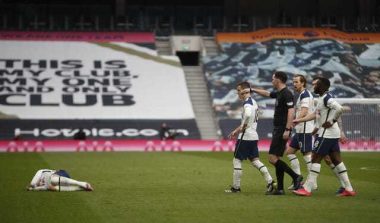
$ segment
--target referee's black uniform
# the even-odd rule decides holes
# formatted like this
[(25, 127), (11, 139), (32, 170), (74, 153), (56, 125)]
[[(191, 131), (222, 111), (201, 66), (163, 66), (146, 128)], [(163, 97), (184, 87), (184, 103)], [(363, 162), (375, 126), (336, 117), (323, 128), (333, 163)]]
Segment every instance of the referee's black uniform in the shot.
[[(283, 140), (283, 135), (286, 129), (287, 120), (288, 116), (288, 110), (294, 107), (294, 103), (293, 96), (292, 92), (286, 87), (279, 91), (270, 93), (270, 97), (276, 98), (274, 117), (274, 126), (272, 134), (272, 139), (269, 151), (269, 154), (277, 156), (282, 157), (286, 148), (287, 140)], [(302, 177), (294, 172), (285, 162), (280, 159), (279, 158), (274, 165), (276, 169), (276, 174), (278, 185), (277, 192), (271, 193), (276, 195), (280, 195), (284, 194), (283, 190), (284, 172), (285, 172), (291, 176), (296, 187), (299, 187), (300, 181), (302, 181)], [(289, 130), (289, 134), (292, 132)]]
[(287, 141), (283, 139), (283, 135), (286, 128), (288, 113), (288, 109), (293, 108), (294, 106), (294, 98), (292, 92), (286, 87), (281, 90), (277, 92), (271, 92), (270, 95), (271, 98), (276, 98), (274, 117), (273, 123), (274, 127), (272, 134), (272, 139), (270, 147), (269, 153), (277, 156), (282, 157), (285, 150)]

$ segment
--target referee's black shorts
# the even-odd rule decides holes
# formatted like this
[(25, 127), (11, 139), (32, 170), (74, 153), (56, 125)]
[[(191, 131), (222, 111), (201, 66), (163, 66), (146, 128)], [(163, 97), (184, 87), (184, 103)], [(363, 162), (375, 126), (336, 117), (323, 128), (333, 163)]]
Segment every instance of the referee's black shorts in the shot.
[(282, 157), (284, 153), (286, 148), (287, 140), (285, 140), (283, 139), (283, 135), (285, 130), (285, 126), (275, 126), (272, 133), (272, 139), (269, 151), (269, 154), (275, 155), (281, 157)]

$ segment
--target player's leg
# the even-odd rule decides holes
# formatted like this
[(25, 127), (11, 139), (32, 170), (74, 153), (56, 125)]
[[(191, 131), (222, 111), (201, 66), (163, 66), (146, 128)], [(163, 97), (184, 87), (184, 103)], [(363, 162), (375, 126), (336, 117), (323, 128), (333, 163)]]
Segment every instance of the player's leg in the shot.
[(267, 168), (259, 159), (260, 158), (256, 158), (252, 160), (251, 161), (252, 165), (257, 169), (259, 170), (261, 174), (264, 178), (267, 184), (266, 189), (267, 187), (267, 192), (272, 192), (277, 189), (277, 183), (274, 181)]
[[(296, 155), (296, 153), (298, 149), (298, 141), (297, 136), (294, 136), (290, 144), (287, 148), (286, 150), (286, 154), (288, 158), (290, 163), (290, 167), (291, 167), (293, 171), (299, 175), (301, 175), (300, 166), (299, 160), (298, 159)], [(292, 183), (288, 188), (288, 190), (294, 190), (294, 184), (292, 181)]]
[(248, 145), (249, 147), (248, 141), (239, 139), (236, 143), (233, 161), (233, 184), (229, 189), (225, 190), (225, 192), (230, 193), (240, 192), (241, 190), (240, 185), (241, 187), (241, 177), (243, 173), (242, 166), (242, 161), (248, 158)]
[(79, 186), (64, 186), (54, 185), (50, 185), (48, 189), (51, 191), (63, 191), (61, 192), (66, 191), (81, 191), (85, 190), (85, 189)]
[(273, 182), (273, 179), (270, 174), (266, 166), (261, 162), (259, 158), (256, 158), (251, 161), (251, 162), (254, 167), (258, 170), (259, 170), (259, 171), (264, 178), (268, 185), (269, 184)]
[(250, 145), (251, 143), (248, 157), (252, 164), (256, 169), (260, 171), (261, 174), (264, 178), (267, 184), (267, 191), (271, 192), (275, 189), (276, 185), (266, 166), (259, 160), (259, 156), (258, 147), (257, 145), (258, 141), (256, 140), (257, 141), (252, 141), (251, 140)]
[(303, 154), (303, 158), (307, 167), (307, 170), (310, 171), (312, 162), (311, 163), (312, 159), (312, 153), (310, 152), (305, 153)]
[(233, 160), (233, 183), (231, 187), (231, 188), (225, 190), (226, 193), (234, 193), (239, 192), (242, 190), (240, 189), (241, 183), (241, 177), (243, 172), (242, 169), (242, 160), (239, 159), (234, 157)]
[(340, 194), (345, 189), (345, 185), (343, 180), (341, 178), (339, 174), (339, 171), (338, 170), (331, 160), (330, 156), (325, 156), (324, 159), (326, 164), (330, 167), (332, 171), (339, 181), (340, 182), (340, 186), (336, 192), (338, 194)]
[(331, 160), (336, 167), (335, 167), (337, 170), (339, 174), (339, 177), (344, 183), (345, 190), (338, 195), (341, 196), (355, 196), (356, 194), (356, 192), (354, 191), (348, 176), (347, 169), (342, 160), (340, 155), (340, 151), (334, 150), (334, 151), (330, 153), (330, 156)]
[[(313, 146), (312, 141), (313, 141), (312, 136), (312, 134), (303, 134), (301, 138), (302, 143), (300, 143), (300, 151), (302, 152), (304, 160), (308, 170), (308, 173), (310, 173), (312, 161), (312, 150)], [(315, 184), (313, 186), (313, 190), (317, 190), (318, 186), (316, 181)]]
[(300, 151), (302, 152), (305, 163), (307, 167), (308, 171), (310, 171), (311, 166), (313, 143), (313, 138), (311, 133), (309, 134), (303, 134), (301, 138), (302, 138), (302, 142), (300, 144)]
[(310, 169), (309, 175), (308, 175), (307, 179), (303, 185), (303, 187), (297, 190), (293, 191), (295, 194), (303, 196), (310, 196), (314, 186), (317, 182), (317, 179), (320, 173), (321, 165), (320, 163), (324, 156), (328, 154), (330, 146), (328, 142), (325, 138), (318, 137), (315, 142), (314, 145), (313, 149), (312, 162)]
[(301, 175), (300, 166), (299, 160), (298, 159), (296, 155), (297, 150), (299, 150), (299, 144), (298, 135), (300, 134), (295, 134), (292, 138), (292, 139), (289, 145), (286, 150), (285, 154), (286, 154), (289, 160), (292, 170), (299, 175)]
[(53, 174), (50, 179), (51, 180), (50, 184), (54, 186), (78, 186), (86, 190), (92, 191), (93, 189), (91, 185), (89, 183), (75, 180), (73, 179), (57, 175), (58, 174)]
[(250, 141), (250, 147), (249, 151), (248, 158), (251, 162), (253, 166), (254, 167), (259, 170), (261, 174), (264, 178), (267, 183), (267, 184), (271, 184), (273, 181), (273, 180), (266, 166), (259, 160), (259, 156), (258, 147), (257, 145), (258, 141), (256, 140), (254, 141)]

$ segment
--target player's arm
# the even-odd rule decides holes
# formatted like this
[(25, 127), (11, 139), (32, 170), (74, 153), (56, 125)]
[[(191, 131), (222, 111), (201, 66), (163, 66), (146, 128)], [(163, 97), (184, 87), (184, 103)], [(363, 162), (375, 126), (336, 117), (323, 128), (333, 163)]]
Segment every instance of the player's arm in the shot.
[[(284, 140), (288, 140), (290, 136), (292, 129), (294, 116), (295, 112), (294, 107), (294, 100), (293, 96), (290, 92), (285, 94), (285, 100), (287, 108), (287, 122), (285, 128), (285, 130), (283, 134), (283, 138)], [(271, 97), (273, 97), (275, 93), (273, 91), (271, 94)]]
[(238, 134), (244, 130), (247, 126), (248, 122), (250, 119), (252, 115), (252, 106), (245, 105), (244, 108), (242, 118), (241, 125), (240, 125), (234, 130), (230, 133), (228, 137), (231, 139), (236, 138)]
[(310, 99), (311, 100), (313, 100), (309, 97), (305, 97), (301, 99), (300, 104), (301, 102), (301, 104), (300, 108), (301, 107), (298, 117), (295, 118), (299, 119), (297, 118), (302, 118), (306, 116), (308, 114), (309, 110)]
[(345, 134), (343, 128), (342, 118), (340, 117), (337, 121), (338, 125), (340, 129), (340, 134), (341, 136), (339, 140), (342, 144), (345, 144), (348, 140), (348, 139)]
[(29, 191), (44, 191), (48, 189), (44, 186), (40, 186), (32, 187), (31, 186), (26, 189)]
[(32, 180), (29, 185), (29, 187), (36, 187), (39, 183), (40, 179), (42, 175), (43, 170), (38, 170)]
[(314, 120), (316, 117), (315, 111), (314, 113), (309, 114), (302, 118), (298, 118), (293, 120), (293, 123), (296, 124), (297, 124), (301, 122), (305, 122), (307, 121)]
[(289, 108), (288, 111), (287, 115), (287, 119), (286, 128), (284, 132), (283, 137), (284, 140), (288, 140), (290, 136), (292, 130), (293, 122), (294, 112), (294, 108)]
[(266, 97), (270, 97), (270, 92), (266, 90), (262, 89), (255, 88), (251, 88), (252, 91), (262, 96)]
[(308, 107), (301, 107), (301, 109), (298, 116), (298, 117), (295, 118), (299, 119), (297, 118), (302, 118), (306, 116), (308, 113)]
[(322, 127), (326, 128), (330, 128), (334, 123), (338, 121), (338, 120), (342, 114), (344, 110), (342, 106), (336, 101), (332, 99), (329, 99), (327, 103), (327, 107), (329, 107), (331, 109), (335, 110), (335, 112), (332, 118), (333, 119), (328, 120), (324, 123), (323, 123)]
[(235, 139), (238, 135), (239, 133), (243, 131), (243, 129), (245, 129), (247, 125), (239, 125), (238, 127), (231, 132), (228, 136), (229, 139)]

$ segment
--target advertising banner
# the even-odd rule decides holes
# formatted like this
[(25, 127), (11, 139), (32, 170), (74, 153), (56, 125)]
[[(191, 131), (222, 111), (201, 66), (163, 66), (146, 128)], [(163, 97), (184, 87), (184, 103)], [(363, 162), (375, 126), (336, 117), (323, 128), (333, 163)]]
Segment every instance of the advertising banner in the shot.
[(154, 35), (150, 33), (82, 33), (4, 32), (0, 32), (0, 119), (1, 131), (8, 131), (6, 135), (1, 135), (0, 138), (11, 137), (16, 129), (40, 129), (53, 128), (58, 129), (63, 128), (72, 129), (80, 126), (87, 129), (98, 128), (101, 123), (110, 122), (101, 126), (108, 128), (118, 127), (117, 123), (123, 123), (126, 128), (132, 123), (149, 121), (153, 125), (149, 128), (157, 128), (162, 121), (173, 120), (191, 122), (190, 136), (200, 136), (195, 123), (193, 109), (187, 89), (183, 70), (177, 56), (159, 56), (155, 50), (140, 46), (133, 43), (154, 43)]
[[(0, 141), (0, 152), (120, 152), (124, 151), (131, 152), (188, 152), (192, 151), (205, 152), (228, 152), (233, 153), (235, 146), (235, 141), (223, 140), (169, 140), (167, 141), (153, 140), (73, 140), (33, 140), (29, 141)], [(380, 142), (357, 140), (341, 146), (341, 151), (358, 152), (376, 152), (380, 151)], [(269, 151), (270, 140), (260, 140), (258, 146), (260, 151)]]

